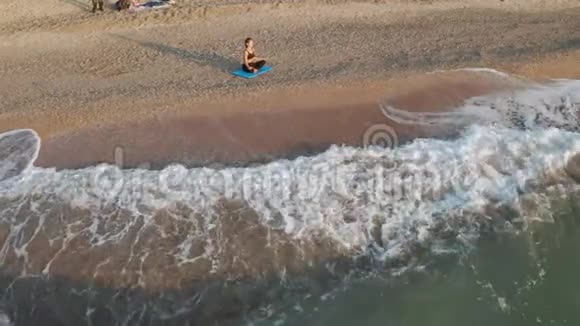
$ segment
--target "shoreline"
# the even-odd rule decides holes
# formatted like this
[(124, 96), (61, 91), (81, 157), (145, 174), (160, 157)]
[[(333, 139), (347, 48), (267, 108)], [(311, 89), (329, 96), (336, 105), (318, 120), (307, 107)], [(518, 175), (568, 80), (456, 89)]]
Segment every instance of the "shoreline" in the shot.
[[(458, 131), (444, 126), (427, 128), (419, 126), (398, 124), (384, 116), (380, 109), (380, 103), (389, 103), (398, 108), (413, 112), (442, 112), (461, 105), (465, 99), (523, 87), (528, 83), (502, 76), (490, 71), (457, 71), (436, 73), (413, 78), (393, 89), (385, 97), (380, 86), (372, 88), (310, 89), (300, 95), (275, 92), (262, 96), (257, 103), (240, 101), (233, 108), (220, 113), (178, 113), (161, 115), (136, 121), (118, 121), (112, 124), (75, 129), (48, 137), (44, 140), (36, 165), (43, 167), (72, 168), (84, 167), (101, 163), (117, 164), (120, 158), (124, 167), (136, 167), (143, 164), (158, 169), (173, 163), (179, 163), (188, 166), (203, 166), (209, 164), (243, 165), (318, 153), (327, 149), (332, 145), (361, 146), (368, 131), (373, 127), (388, 128), (398, 145), (419, 137), (445, 137)], [(117, 156), (118, 151), (122, 151), (122, 157)]]
[[(127, 104), (116, 105), (111, 108), (91, 109), (74, 112), (34, 112), (26, 118), (21, 114), (0, 116), (0, 131), (27, 128), (36, 130), (42, 139), (41, 153), (35, 164), (41, 167), (76, 168), (102, 163), (115, 164), (115, 149), (122, 148), (124, 152), (124, 167), (135, 167), (146, 163), (157, 169), (172, 163), (180, 163), (190, 167), (206, 164), (235, 164), (242, 165), (317, 153), (328, 149), (330, 145), (345, 145), (360, 146), (365, 132), (372, 124), (382, 123), (393, 127), (402, 142), (421, 137), (444, 137), (456, 132), (452, 130), (422, 130), (415, 126), (401, 126), (383, 117), (378, 104), (388, 100), (396, 103), (398, 107), (411, 111), (435, 112), (452, 109), (468, 98), (502, 91), (510, 83), (510, 87), (525, 86), (535, 82), (543, 83), (556, 78), (580, 78), (580, 65), (574, 65), (574, 58), (580, 58), (580, 50), (536, 61), (515, 63), (508, 71), (515, 73), (509, 80), (487, 68), (477, 69), (462, 69), (425, 73), (403, 73), (386, 80), (371, 80), (352, 82), (335, 82), (328, 86), (319, 81), (291, 87), (277, 86), (261, 91), (257, 89), (251, 90), (244, 97), (226, 92), (186, 99), (172, 107), (166, 104), (160, 111), (157, 103), (131, 107)], [(270, 136), (265, 141), (263, 135)]]

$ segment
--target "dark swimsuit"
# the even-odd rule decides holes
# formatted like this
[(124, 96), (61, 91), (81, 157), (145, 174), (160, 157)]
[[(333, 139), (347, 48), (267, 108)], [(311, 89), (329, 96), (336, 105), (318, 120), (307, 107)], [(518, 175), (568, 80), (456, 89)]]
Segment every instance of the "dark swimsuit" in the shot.
[[(258, 61), (249, 63), (248, 66), (255, 69), (259, 70), (265, 65), (266, 61), (264, 60), (260, 60)], [(244, 64), (242, 64), (242, 69), (246, 72), (253, 72)], [(256, 54), (252, 53), (248, 53), (248, 60), (250, 60), (254, 58)]]

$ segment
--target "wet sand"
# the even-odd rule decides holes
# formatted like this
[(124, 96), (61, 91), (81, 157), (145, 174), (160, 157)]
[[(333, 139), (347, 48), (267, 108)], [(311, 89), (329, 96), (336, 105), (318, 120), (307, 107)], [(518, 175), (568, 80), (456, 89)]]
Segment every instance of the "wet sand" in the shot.
[(159, 168), (171, 163), (180, 163), (189, 166), (199, 166), (215, 163), (230, 164), (245, 164), (320, 152), (333, 144), (358, 146), (363, 145), (365, 132), (374, 125), (386, 126), (394, 130), (393, 141), (402, 142), (419, 137), (443, 137), (458, 131), (439, 128), (398, 124), (384, 116), (379, 106), (387, 102), (401, 109), (420, 112), (435, 112), (452, 109), (468, 98), (516, 88), (524, 83), (488, 72), (457, 71), (412, 78), (399, 84), (397, 91), (381, 92), (381, 86), (374, 89), (353, 87), (341, 89), (310, 89), (291, 101), (284, 101), (290, 94), (268, 94), (257, 102), (224, 104), (224, 106), (233, 106), (236, 110), (223, 114), (211, 114), (211, 109), (205, 114), (174, 114), (132, 122), (118, 123), (63, 132), (45, 138), (36, 165), (45, 167), (74, 168), (83, 167), (101, 163), (121, 164), (125, 167), (145, 166)]

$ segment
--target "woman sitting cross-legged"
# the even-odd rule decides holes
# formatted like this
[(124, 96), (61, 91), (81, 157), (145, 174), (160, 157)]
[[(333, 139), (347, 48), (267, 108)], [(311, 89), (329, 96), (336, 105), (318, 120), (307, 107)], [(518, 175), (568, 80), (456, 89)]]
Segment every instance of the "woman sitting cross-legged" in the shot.
[(260, 58), (256, 56), (254, 46), (254, 42), (252, 38), (247, 38), (245, 41), (245, 49), (243, 57), (242, 68), (245, 72), (254, 73), (258, 72), (266, 63), (265, 58)]

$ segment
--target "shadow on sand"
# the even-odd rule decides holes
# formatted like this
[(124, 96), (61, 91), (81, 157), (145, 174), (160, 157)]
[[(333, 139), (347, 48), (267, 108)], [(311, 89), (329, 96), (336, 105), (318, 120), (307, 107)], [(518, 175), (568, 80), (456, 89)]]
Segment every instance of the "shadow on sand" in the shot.
[[(238, 67), (240, 63), (237, 61), (214, 52), (188, 50), (154, 42), (148, 41), (144, 41), (133, 39), (123, 35), (113, 34), (116, 38), (133, 42), (145, 47), (161, 53), (165, 55), (172, 55), (182, 59), (190, 61), (201, 66), (210, 66), (221, 71), (228, 72)], [(66, 0), (70, 2), (74, 0)]]
[(89, 11), (92, 9), (92, 5), (90, 0), (60, 0), (61, 2), (72, 5), (84, 10)]

